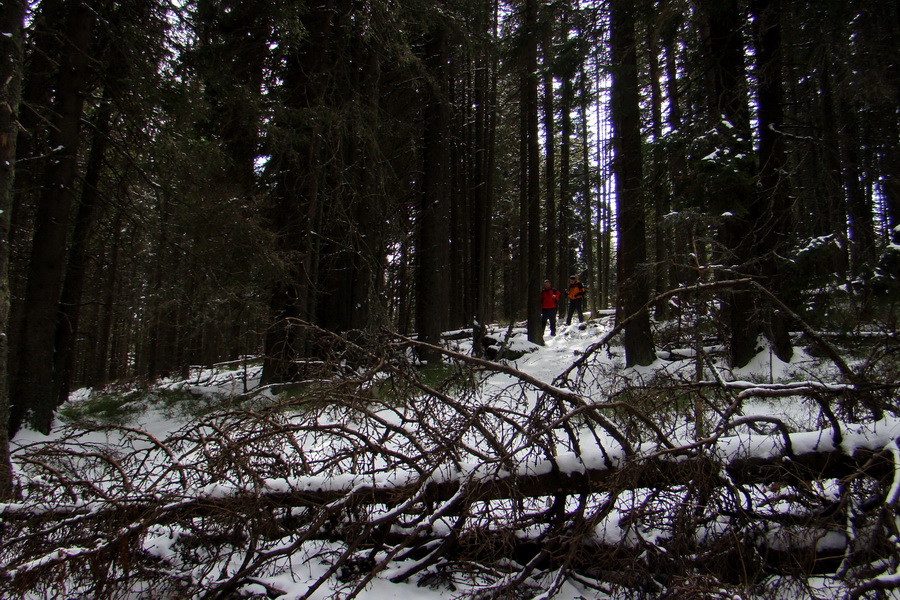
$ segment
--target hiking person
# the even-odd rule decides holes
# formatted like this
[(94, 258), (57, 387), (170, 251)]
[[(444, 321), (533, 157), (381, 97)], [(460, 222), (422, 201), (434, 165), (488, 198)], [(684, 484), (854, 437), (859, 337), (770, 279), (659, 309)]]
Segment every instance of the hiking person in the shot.
[(556, 332), (556, 321), (558, 302), (561, 296), (561, 292), (554, 288), (549, 280), (545, 280), (543, 286), (541, 293), (541, 331), (543, 332), (546, 327), (547, 322), (549, 321), (551, 330), (550, 336), (555, 336)]
[(568, 305), (566, 325), (571, 325), (573, 315), (577, 312), (579, 323), (584, 323), (583, 310), (583, 302), (586, 289), (584, 285), (580, 282), (576, 276), (572, 275), (569, 279), (569, 283), (567, 293)]

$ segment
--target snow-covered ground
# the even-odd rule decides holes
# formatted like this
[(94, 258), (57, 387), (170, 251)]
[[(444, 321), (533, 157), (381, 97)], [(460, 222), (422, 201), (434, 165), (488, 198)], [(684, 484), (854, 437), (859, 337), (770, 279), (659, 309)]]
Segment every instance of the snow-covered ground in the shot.
[[(795, 454), (839, 448), (850, 454), (858, 448), (889, 448), (900, 435), (900, 423), (890, 417), (864, 424), (841, 424), (841, 437), (835, 440), (833, 427), (822, 428), (822, 413), (817, 405), (794, 396), (767, 397), (760, 390), (784, 390), (786, 385), (831, 387), (836, 379), (832, 367), (798, 349), (789, 364), (764, 351), (747, 367), (732, 371), (715, 362), (704, 362), (702, 376), (738, 397), (745, 396), (737, 413), (743, 419), (776, 419), (796, 432), (789, 437)], [(426, 407), (417, 407), (414, 412), (386, 403), (353, 415), (373, 417), (377, 425), (355, 423), (349, 412), (322, 412), (315, 424), (326, 434), (298, 425), (293, 438), (304, 444), (314, 466), (304, 474), (284, 478), (261, 472), (253, 485), (274, 492), (294, 492), (301, 488), (351, 493), (361, 485), (404, 485), (422, 475), (379, 454), (364, 478), (351, 469), (339, 473), (348, 440), (379, 437), (378, 448), (410, 453), (410, 447), (429, 444), (427, 426), (440, 436), (440, 422), (427, 424)], [(569, 474), (604, 468), (623, 459), (627, 451), (603, 429), (578, 432), (578, 453), (563, 439), (553, 457), (522, 444), (521, 432), (499, 418), (491, 432), (493, 448), (476, 429), (460, 429), (459, 445), (472, 451), (461, 451), (453, 468), (441, 461), (421, 465), (434, 481), (471, 480), (477, 475), (487, 477), (539, 475), (553, 467)], [(168, 450), (177, 446), (172, 435), (189, 438), (185, 431), (205, 432), (236, 420), (200, 423), (176, 407), (150, 402), (134, 408), (125, 429), (107, 429), (78, 434), (78, 444), (121, 446), (144, 460), (187, 464), (197, 457)], [(601, 404), (626, 388), (652, 385), (659, 380), (693, 382), (698, 368), (691, 349), (671, 349), (659, 355), (686, 357), (680, 360), (660, 359), (651, 366), (626, 369), (621, 349), (614, 346), (593, 353), (588, 369), (564, 384), (561, 390), (575, 389), (589, 403)], [(341, 542), (312, 539), (286, 555), (267, 577), (243, 583), (243, 594), (282, 593), (281, 598), (326, 598), (347, 595), (358, 585), (327, 576), (331, 562), (323, 557), (342, 555)], [(510, 363), (515, 369), (550, 386), (559, 384), (556, 378), (610, 329), (609, 320), (599, 319), (584, 325), (560, 326), (557, 337), (546, 337), (544, 346), (531, 346), (519, 329), (510, 347), (528, 352)], [(477, 387), (467, 390), (469, 407), (497, 401), (508, 414), (523, 415), (523, 423), (543, 410), (540, 391), (524, 385), (515, 373), (481, 371)], [(357, 589), (359, 597), (375, 600), (393, 598), (443, 600), (465, 593), (465, 586), (425, 585), (389, 581), (411, 565), (393, 562)], [(241, 370), (211, 369), (195, 372), (189, 380), (161, 382), (161, 389), (178, 390), (198, 396), (230, 397), (255, 386), (259, 368), (249, 368), (246, 381)], [(783, 452), (784, 441), (780, 437), (736, 430), (712, 443), (722, 458), (771, 456)], [(173, 546), (188, 532), (169, 526), (152, 527), (141, 542), (147, 553), (174, 564), (179, 561)], [(798, 598), (838, 598), (848, 590), (824, 577), (807, 580), (805, 590), (787, 586), (782, 594), (769, 585), (769, 597)], [(558, 600), (618, 597), (567, 578), (553, 585), (537, 581), (534, 590), (547, 589)], [(210, 484), (206, 479), (181, 495), (216, 499), (246, 491), (248, 481), (235, 477)], [(13, 440), (14, 457), (74, 433), (59, 421), (48, 438), (26, 429)], [(596, 530), (597, 540), (606, 543), (626, 543), (636, 530), (620, 528), (614, 511)], [(687, 446), (696, 441), (696, 423), (688, 419), (665, 429), (670, 441)], [(227, 574), (238, 570), (245, 556), (237, 551), (216, 568)], [(637, 451), (649, 454), (659, 450), (658, 440), (630, 439)], [(472, 350), (470, 340), (451, 342), (450, 349), (466, 354)], [(72, 404), (89, 401), (93, 392), (84, 389), (72, 395)], [(516, 465), (493, 466), (484, 456), (518, 461)], [(437, 516), (428, 525), (433, 532), (448, 524)], [(155, 480), (154, 494), (168, 493), (169, 488)], [(199, 569), (191, 577), (212, 578), (212, 573)], [(455, 413), (446, 423), (447, 432), (457, 426)], [(316, 453), (323, 455), (322, 470), (316, 473)], [(166, 473), (174, 479), (178, 470), (169, 463)], [(493, 336), (502, 338), (507, 331), (497, 328)], [(714, 426), (716, 414), (703, 416)], [(431, 461), (430, 446), (421, 452)], [(630, 501), (640, 504), (637, 491)], [(164, 446), (169, 454), (155, 452)]]

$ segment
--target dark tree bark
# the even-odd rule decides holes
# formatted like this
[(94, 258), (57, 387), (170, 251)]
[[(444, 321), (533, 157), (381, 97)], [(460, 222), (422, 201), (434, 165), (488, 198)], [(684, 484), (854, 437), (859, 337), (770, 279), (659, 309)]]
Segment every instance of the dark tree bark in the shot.
[[(884, 196), (887, 215), (887, 226), (889, 234), (889, 239), (892, 244), (900, 245), (900, 147), (896, 144), (889, 143), (884, 149), (883, 164), (884, 177), (882, 187), (882, 192)], [(896, 115), (885, 126), (887, 137), (894, 140), (900, 139), (900, 124)]]
[(540, 180), (540, 153), (538, 87), (539, 82), (536, 29), (538, 24), (538, 0), (525, 0), (523, 51), (523, 72), (521, 76), (522, 110), (524, 114), (526, 145), (526, 185), (527, 261), (526, 275), (528, 338), (532, 343), (543, 344), (543, 332), (541, 328), (541, 310), (539, 293), (541, 288)]
[(409, 240), (405, 239), (400, 243), (400, 250), (398, 274), (396, 281), (396, 296), (397, 294), (396, 321), (398, 330), (401, 334), (406, 335), (410, 333), (412, 326), (412, 317), (411, 302), (412, 298), (411, 285), (412, 277), (410, 274), (410, 257)]
[(682, 124), (682, 111), (681, 104), (682, 100), (679, 88), (678, 63), (677, 56), (677, 32), (682, 19), (671, 14), (661, 28), (662, 46), (665, 51), (665, 84), (668, 113), (667, 122), (672, 129), (679, 129)]
[[(11, 209), (9, 242), (14, 255), (27, 257), (30, 251), (30, 236), (33, 231), (33, 214), (41, 186), (39, 179), (45, 162), (42, 158), (50, 152), (47, 124), (51, 120), (53, 97), (61, 50), (66, 17), (66, 0), (48, 0), (40, 3), (31, 16), (34, 20), (28, 30), (24, 53), (24, 65), (20, 110), (18, 116), (20, 125), (16, 150), (15, 187)], [(26, 258), (11, 261), (11, 284), (16, 293), (11, 308), (10, 348), (18, 348), (18, 338), (23, 308), (21, 298), (27, 271)], [(13, 351), (10, 362), (10, 373), (14, 377), (17, 370), (18, 353)]]
[(65, 42), (56, 90), (50, 140), (53, 153), (44, 178), (45, 184), (38, 208), (26, 289), (19, 347), (19, 363), (13, 386), (13, 399), (10, 427), (14, 432), (26, 422), (40, 432), (49, 433), (58, 398), (54, 385), (54, 359), (56, 326), (59, 314), (61, 289), (65, 270), (67, 239), (77, 171), (80, 124), (84, 103), (86, 79), (90, 63), (88, 51), (95, 13), (92, 7), (82, 1), (69, 4)]
[(155, 258), (147, 286), (147, 292), (144, 304), (144, 317), (141, 322), (143, 343), (136, 358), (137, 369), (141, 376), (152, 381), (163, 375), (171, 372), (175, 363), (175, 342), (179, 297), (173, 297), (173, 291), (168, 282), (178, 279), (179, 265), (179, 257), (175, 249), (177, 245), (177, 229), (174, 225), (175, 200), (164, 194), (155, 208), (156, 221), (150, 228), (152, 232), (152, 245)]
[[(431, 81), (424, 110), (422, 191), (418, 225), (417, 252), (417, 293), (416, 298), (418, 339), (439, 347), (441, 332), (447, 321), (449, 284), (447, 267), (449, 254), (448, 242), (449, 220), (449, 171), (447, 145), (449, 130), (449, 97), (447, 67), (447, 34), (443, 27), (436, 27), (426, 45), (426, 63)], [(426, 352), (421, 357), (431, 363), (442, 363), (441, 354)]]
[[(611, 261), (612, 232), (614, 227), (611, 214), (611, 164), (610, 123), (597, 111), (596, 119), (598, 168), (596, 184), (599, 196), (598, 203), (599, 224), (600, 230), (597, 242), (599, 253), (599, 267), (597, 275), (599, 298), (599, 307), (605, 309), (610, 306), (611, 291), (610, 293), (612, 268)], [(594, 77), (596, 95), (598, 99), (604, 97), (601, 85), (602, 77), (599, 64)]]
[(472, 160), (474, 117), (471, 99), (472, 75), (465, 52), (448, 52), (445, 73), (446, 101), (448, 105), (447, 117), (449, 138), (445, 138), (448, 187), (447, 194), (448, 212), (447, 251), (448, 289), (456, 291), (447, 298), (447, 313), (445, 329), (470, 327), (473, 313), (472, 302), (472, 291), (465, 282), (471, 281), (471, 190), (469, 184), (473, 169)]
[[(653, 144), (650, 168), (651, 175), (649, 185), (653, 206), (654, 294), (658, 296), (670, 288), (669, 277), (671, 258), (666, 245), (671, 235), (666, 224), (665, 217), (669, 212), (670, 204), (667, 169), (669, 157), (665, 155), (662, 145), (663, 120), (662, 111), (662, 94), (660, 57), (661, 53), (658, 40), (658, 27), (647, 27), (648, 63), (650, 86), (651, 129)], [(669, 303), (663, 302), (654, 307), (654, 314), (659, 321), (669, 319)]]
[[(709, 107), (711, 122), (717, 124), (723, 119), (731, 125), (733, 152), (752, 156), (751, 130), (744, 56), (743, 15), (736, 0), (719, 1), (705, 0), (702, 5), (708, 28), (707, 51), (711, 66), (710, 71)], [(758, 276), (759, 270), (756, 242), (761, 216), (753, 184), (755, 174), (751, 160), (746, 160), (739, 166), (739, 171), (727, 187), (720, 186), (716, 193), (730, 199), (729, 215), (722, 226), (721, 241), (727, 262), (734, 270), (743, 275)], [(743, 367), (756, 355), (760, 324), (756, 298), (750, 291), (730, 292), (725, 300), (730, 339), (729, 346), (731, 366)]]
[[(757, 224), (762, 229), (757, 252), (762, 255), (762, 268), (763, 282), (776, 296), (782, 296), (779, 256), (784, 254), (789, 242), (792, 220), (784, 136), (782, 53), (781, 29), (782, 0), (755, 0), (750, 4), (754, 16), (758, 89), (757, 99), (759, 175), (758, 200), (762, 213), (768, 216), (765, 223)], [(786, 316), (770, 308), (766, 325), (766, 331), (776, 355), (783, 361), (789, 361), (793, 353)]]
[[(582, 66), (580, 81), (581, 86), (579, 107), (580, 119), (581, 155), (581, 192), (582, 200), (580, 208), (582, 224), (582, 235), (581, 240), (584, 271), (578, 274), (580, 279), (588, 287), (592, 286), (596, 260), (593, 240), (595, 236), (594, 227), (594, 203), (590, 154), (589, 123), (589, 80), (586, 70)], [(589, 310), (593, 314), (596, 307), (596, 294), (590, 293), (586, 295), (586, 304), (584, 308)]]
[(873, 20), (877, 23), (876, 31), (878, 48), (885, 54), (878, 66), (884, 65), (884, 77), (888, 84), (887, 98), (879, 114), (880, 122), (875, 129), (881, 131), (881, 162), (879, 171), (882, 175), (881, 191), (884, 198), (889, 241), (893, 244), (900, 244), (900, 142), (900, 116), (895, 109), (900, 101), (900, 48), (896, 42), (900, 32), (900, 7), (897, 3), (887, 1), (876, 4)]
[(849, 224), (850, 276), (852, 280), (867, 275), (875, 260), (875, 239), (872, 210), (868, 200), (864, 179), (865, 169), (863, 156), (864, 148), (860, 110), (856, 103), (845, 100), (840, 108), (838, 118), (840, 125), (839, 141), (842, 178)]
[(562, 82), (560, 94), (560, 136), (559, 153), (560, 157), (559, 188), (560, 193), (558, 215), (559, 223), (558, 228), (559, 236), (555, 243), (558, 249), (559, 264), (558, 271), (549, 274), (556, 279), (553, 284), (558, 287), (564, 287), (574, 266), (574, 254), (570, 238), (573, 230), (573, 214), (575, 210), (572, 189), (572, 120), (571, 116), (574, 92), (571, 80), (571, 73), (565, 72), (562, 75)]
[(533, 306), (527, 286), (529, 280), (528, 269), (530, 264), (528, 259), (529, 245), (528, 165), (528, 117), (526, 109), (527, 84), (525, 75), (521, 73), (518, 76), (519, 109), (518, 114), (518, 172), (517, 177), (518, 183), (517, 226), (518, 230), (517, 243), (513, 257), (515, 274), (514, 303), (515, 310), (509, 314), (519, 320), (522, 309), (525, 310), (526, 320), (530, 319), (529, 313)]
[(94, 119), (94, 134), (85, 174), (85, 179), (75, 220), (67, 267), (61, 297), (60, 314), (56, 332), (55, 381), (59, 406), (68, 399), (74, 370), (74, 345), (79, 326), (88, 259), (88, 242), (92, 232), (99, 198), (100, 175), (111, 129), (112, 107), (107, 98)]
[[(681, 132), (688, 124), (684, 123), (682, 105), (684, 98), (681, 89), (682, 81), (679, 71), (679, 39), (678, 32), (682, 22), (681, 16), (674, 12), (661, 25), (661, 46), (665, 54), (664, 63), (666, 104), (668, 111), (666, 115), (666, 123), (673, 132)], [(670, 242), (672, 246), (669, 258), (673, 263), (670, 280), (673, 285), (692, 285), (700, 282), (700, 275), (693, 265), (697, 260), (691, 256), (694, 254), (697, 225), (688, 219), (677, 219), (670, 228)], [(670, 153), (665, 157), (667, 203), (670, 210), (676, 200), (681, 200), (687, 168), (685, 154), (677, 153)]]
[(269, 216), (271, 226), (277, 235), (277, 251), (285, 265), (284, 271), (274, 284), (270, 298), (270, 322), (265, 336), (262, 384), (282, 383), (295, 379), (299, 372), (296, 359), (309, 353), (307, 332), (299, 323), (311, 321), (314, 306), (312, 300), (318, 280), (317, 273), (322, 241), (311, 233), (317, 231), (323, 212), (321, 193), (323, 135), (312, 119), (295, 121), (294, 112), (313, 114), (323, 101), (333, 75), (329, 72), (334, 43), (336, 12), (328, 0), (319, 0), (310, 4), (302, 19), (307, 36), (289, 48), (285, 69), (283, 87), (285, 109), (277, 125), (291, 141), (290, 146), (282, 145), (273, 149), (272, 165), (277, 183)]
[(633, 314), (640, 313), (625, 327), (624, 340), (627, 366), (652, 364), (655, 358), (649, 315), (643, 307), (650, 296), (650, 281), (647, 264), (644, 199), (642, 185), (642, 158), (640, 116), (640, 97), (635, 42), (635, 16), (633, 3), (626, 0), (613, 0), (610, 4), (611, 26), (610, 30), (612, 69), (612, 91), (611, 112), (614, 131), (617, 208), (618, 259), (617, 319), (625, 319)]
[(105, 257), (105, 266), (102, 272), (100, 296), (100, 304), (98, 308), (99, 317), (96, 322), (94, 338), (93, 367), (87, 375), (86, 382), (91, 387), (101, 387), (111, 380), (110, 365), (110, 348), (112, 344), (112, 334), (116, 311), (115, 304), (121, 252), (121, 227), (124, 217), (123, 210), (119, 208), (113, 221), (113, 237), (109, 245), (109, 255)]
[(384, 225), (387, 201), (380, 185), (378, 167), (372, 149), (375, 141), (360, 132), (370, 128), (379, 130), (379, 83), (383, 76), (380, 55), (351, 38), (343, 51), (349, 55), (351, 64), (362, 65), (345, 76), (353, 82), (344, 89), (335, 89), (335, 95), (343, 103), (358, 107), (369, 121), (341, 134), (339, 144), (341, 149), (336, 158), (346, 183), (328, 194), (332, 199), (323, 216), (324, 236), (314, 319), (319, 327), (336, 332), (371, 331), (384, 324), (379, 304), (385, 270), (386, 242), (387, 231)]
[(817, 205), (824, 218), (817, 219), (811, 234), (817, 236), (835, 234), (839, 247), (845, 250), (841, 253), (835, 253), (835, 263), (832, 271), (845, 281), (849, 267), (849, 246), (844, 223), (846, 219), (846, 212), (844, 208), (843, 177), (841, 172), (840, 141), (840, 121), (838, 117), (830, 65), (831, 57), (826, 56), (822, 59), (818, 75), (819, 81), (819, 99), (818, 104), (821, 126), (821, 140), (816, 151), (820, 155), (818, 163), (822, 165), (822, 169), (816, 169), (812, 175), (816, 183), (817, 196), (822, 198)]
[[(560, 238), (558, 226), (560, 212), (557, 207), (556, 196), (557, 181), (556, 174), (556, 139), (555, 98), (554, 81), (552, 70), (549, 65), (545, 65), (544, 72), (543, 107), (543, 115), (545, 138), (545, 196), (546, 220), (546, 273), (550, 276), (556, 276), (560, 271), (558, 265), (560, 256), (557, 242)], [(546, 64), (549, 55), (552, 51), (552, 45), (549, 39), (544, 41), (544, 55)]]
[(23, 47), (23, 28), (26, 6), (25, 0), (7, 0), (0, 11), (0, 31), (5, 32), (0, 38), (0, 501), (10, 500), (13, 496), (13, 476), (9, 451), (9, 373), (8, 369), (10, 300), (9, 271), (9, 252), (10, 213), (15, 172), (15, 162), (18, 127), (17, 119), (21, 94)]
[[(484, 350), (483, 341), (489, 316), (491, 268), (491, 228), (494, 200), (493, 196), (494, 148), (496, 124), (496, 68), (486, 50), (479, 49), (474, 62), (476, 70), (474, 77), (475, 126), (472, 183), (472, 222), (471, 226), (472, 240), (472, 288), (475, 294), (474, 307), (473, 347), (476, 355), (483, 356)], [(493, 21), (491, 6), (487, 5), (478, 11), (478, 29), (489, 36)]]

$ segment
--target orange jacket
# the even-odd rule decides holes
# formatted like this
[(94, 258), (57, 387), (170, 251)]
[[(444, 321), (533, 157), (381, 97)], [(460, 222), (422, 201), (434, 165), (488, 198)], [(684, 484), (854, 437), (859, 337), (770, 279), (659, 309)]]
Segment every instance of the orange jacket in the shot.
[(567, 291), (567, 295), (569, 299), (576, 299), (583, 298), (585, 293), (585, 288), (580, 281), (576, 280), (574, 283), (570, 284)]

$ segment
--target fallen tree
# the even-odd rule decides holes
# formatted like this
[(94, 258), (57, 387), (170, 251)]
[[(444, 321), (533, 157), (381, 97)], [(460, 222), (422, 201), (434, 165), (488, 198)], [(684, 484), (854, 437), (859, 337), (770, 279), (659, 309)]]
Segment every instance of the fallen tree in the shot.
[[(629, 393), (656, 397), (670, 392), (717, 395), (707, 436), (690, 436), (686, 427), (659, 423), (635, 401), (596, 401), (616, 394), (601, 394), (570, 378), (566, 388), (548, 385), (513, 368), (446, 351), (447, 356), (479, 370), (462, 369), (438, 388), (427, 384), (401, 356), (411, 339), (363, 348), (344, 342), (360, 366), (351, 376), (312, 381), (278, 404), (255, 403), (210, 415), (161, 440), (135, 428), (109, 426), (74, 430), (58, 441), (18, 448), (21, 501), (1, 507), (0, 590), (5, 597), (70, 594), (101, 598), (164, 595), (205, 598), (311, 596), (321, 589), (353, 598), (375, 578), (443, 587), (478, 596), (551, 595), (567, 584), (588, 591), (674, 597), (691, 582), (694, 595), (728, 589), (759, 593), (777, 576), (801, 582), (812, 573), (825, 571), (859, 595), (888, 586), (899, 565), (897, 519), (900, 428), (890, 419), (848, 425), (834, 417), (829, 394), (852, 395), (866, 382), (780, 386), (711, 381), (629, 386)], [(750, 396), (789, 391), (821, 405), (826, 428), (800, 432), (776, 418), (743, 415), (739, 404)], [(478, 375), (487, 371), (504, 375), (503, 383)]]

